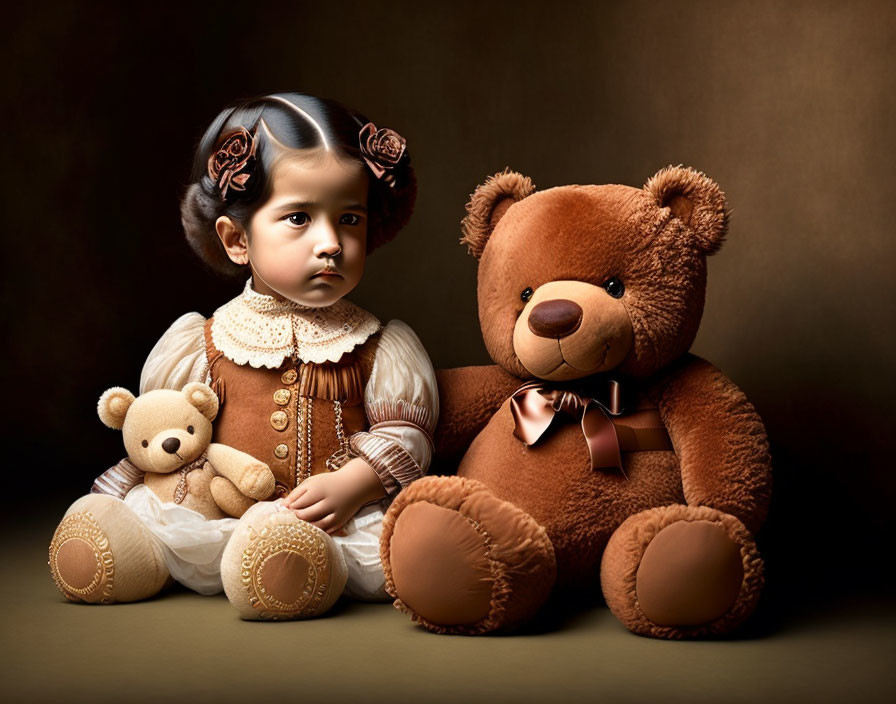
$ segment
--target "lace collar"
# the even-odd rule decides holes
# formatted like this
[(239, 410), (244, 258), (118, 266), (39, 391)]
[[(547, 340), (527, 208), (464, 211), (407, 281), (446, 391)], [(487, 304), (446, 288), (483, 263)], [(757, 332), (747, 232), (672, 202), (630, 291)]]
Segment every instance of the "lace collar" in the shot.
[(211, 329), (212, 341), (217, 349), (237, 364), (255, 367), (278, 368), (284, 360), (294, 355), (304, 362), (337, 362), (342, 355), (365, 341), (382, 327), (380, 321), (370, 313), (343, 299), (328, 307), (314, 308), (254, 291), (251, 277), (241, 294), (216, 310), (214, 314)]

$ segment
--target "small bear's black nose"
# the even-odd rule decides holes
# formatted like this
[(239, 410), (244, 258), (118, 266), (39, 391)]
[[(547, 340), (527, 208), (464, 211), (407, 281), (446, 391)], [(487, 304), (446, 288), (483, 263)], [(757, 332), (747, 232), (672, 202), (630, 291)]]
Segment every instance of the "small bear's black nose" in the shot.
[(179, 449), (180, 445), (180, 440), (174, 437), (170, 437), (163, 441), (162, 446), (165, 451), (171, 454), (175, 453)]
[(556, 299), (539, 303), (531, 310), (528, 320), (528, 326), (535, 335), (548, 338), (561, 338), (575, 332), (580, 326), (583, 316), (583, 311), (579, 305), (572, 301), (564, 299)]

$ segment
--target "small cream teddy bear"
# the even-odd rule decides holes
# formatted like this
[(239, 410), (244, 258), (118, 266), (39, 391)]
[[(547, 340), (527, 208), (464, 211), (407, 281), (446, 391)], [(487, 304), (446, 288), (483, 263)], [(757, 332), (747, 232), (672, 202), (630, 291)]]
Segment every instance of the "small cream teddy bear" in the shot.
[(204, 383), (188, 383), (181, 391), (158, 389), (135, 398), (131, 392), (117, 386), (106, 391), (99, 400), (98, 415), (107, 426), (121, 430), (128, 457), (97, 480), (92, 493), (77, 500), (68, 510), (55, 532), (49, 550), (49, 567), (58, 588), (69, 600), (96, 603), (125, 602), (148, 598), (175, 580), (204, 595), (223, 591), (220, 574), (221, 555), (240, 517), (255, 501), (269, 498), (275, 489), (275, 479), (268, 465), (245, 453), (212, 441), (212, 422), (218, 413), (219, 401), (213, 390)]
[(275, 480), (268, 466), (245, 453), (228, 446), (211, 442), (213, 421), (218, 411), (218, 398), (207, 384), (190, 383), (180, 392), (164, 389), (151, 391), (136, 398), (127, 390), (120, 387), (111, 388), (101, 396), (98, 406), (99, 418), (110, 428), (122, 430), (123, 438), (130, 462), (145, 473), (143, 481), (163, 502), (172, 502), (197, 511), (209, 519), (218, 519), (227, 515), (239, 518), (255, 501), (267, 498), (274, 490)]

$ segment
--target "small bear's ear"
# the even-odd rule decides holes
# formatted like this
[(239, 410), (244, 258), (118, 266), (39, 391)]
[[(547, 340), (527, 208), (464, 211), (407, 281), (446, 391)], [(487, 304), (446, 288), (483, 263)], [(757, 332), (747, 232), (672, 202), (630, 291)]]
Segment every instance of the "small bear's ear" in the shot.
[(114, 387), (105, 391), (100, 398), (98, 404), (98, 414), (101, 420), (106, 426), (118, 430), (122, 429), (126, 415), (135, 398), (131, 392), (121, 387)]
[(480, 258), (488, 240), (499, 221), (510, 206), (535, 192), (535, 187), (529, 178), (511, 170), (507, 167), (504, 171), (489, 177), (486, 182), (477, 187), (466, 206), (467, 214), (461, 223), (463, 235), (460, 242), (467, 245), (470, 253), (476, 258)]
[(700, 251), (708, 255), (714, 254), (721, 246), (727, 232), (729, 215), (725, 196), (717, 184), (702, 173), (690, 168), (679, 166), (670, 166), (661, 170), (648, 180), (644, 187), (657, 203), (660, 208), (669, 208), (673, 216), (679, 220), (689, 228)]
[(219, 407), (219, 402), (217, 396), (213, 390), (206, 384), (198, 382), (192, 382), (183, 387), (182, 392), (185, 396), (190, 404), (197, 408), (209, 421), (213, 421), (217, 415)]

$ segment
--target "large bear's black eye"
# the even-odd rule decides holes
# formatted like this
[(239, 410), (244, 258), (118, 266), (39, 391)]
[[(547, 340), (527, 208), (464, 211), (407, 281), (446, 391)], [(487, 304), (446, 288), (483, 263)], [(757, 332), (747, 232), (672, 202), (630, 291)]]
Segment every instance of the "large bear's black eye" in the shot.
[(521, 292), (520, 297), (522, 301), (527, 302), (530, 300), (533, 294), (533, 290), (531, 287), (527, 287)]
[(147, 440), (143, 440), (142, 443), (141, 443), (144, 448), (148, 447), (148, 442)]
[(624, 284), (616, 277), (610, 277), (603, 285), (606, 291), (614, 298), (621, 298), (625, 290)]
[(194, 426), (190, 425), (187, 428), (187, 432), (190, 434), (194, 434)]

